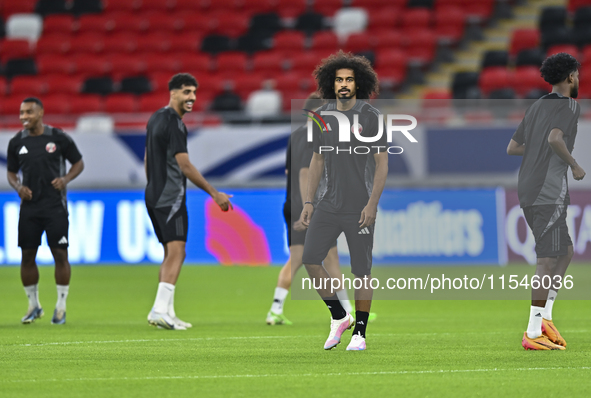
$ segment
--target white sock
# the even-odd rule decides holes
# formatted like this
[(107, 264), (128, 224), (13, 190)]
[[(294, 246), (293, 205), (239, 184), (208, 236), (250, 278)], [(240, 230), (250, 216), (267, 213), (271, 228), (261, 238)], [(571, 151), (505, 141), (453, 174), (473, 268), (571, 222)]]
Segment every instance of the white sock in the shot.
[(57, 296), (58, 296), (56, 305), (56, 309), (65, 311), (66, 309), (66, 302), (69, 290), (69, 285), (56, 285), (57, 287)]
[(544, 318), (548, 320), (552, 320), (552, 309), (558, 292), (551, 289), (549, 289), (547, 300), (545, 307)]
[(528, 337), (532, 339), (542, 336), (542, 319), (544, 312), (544, 307), (531, 306), (530, 313), (529, 324), (528, 322), (527, 333)]
[(353, 309), (348, 297), (348, 293), (346, 289), (343, 289), (338, 291), (337, 290), (336, 294), (343, 308), (349, 313), (354, 315), (353, 313)]
[(169, 304), (171, 297), (174, 293), (175, 285), (170, 284), (165, 282), (160, 282), (158, 286), (158, 290), (153, 308), (154, 311), (158, 313), (167, 313)]
[(174, 289), (170, 297), (170, 299), (168, 305), (168, 315), (173, 318), (177, 317), (176, 316), (176, 315), (174, 307), (174, 301), (175, 291)]
[(38, 295), (38, 286), (39, 285), (35, 284), (34, 285), (24, 286), (24, 289), (28, 298), (29, 304), (29, 310), (30, 310), (36, 307), (41, 308)]
[(271, 312), (275, 313), (276, 314), (282, 314), (283, 310), (284, 302), (287, 296), (288, 292), (288, 290), (280, 287), (276, 287), (273, 302), (271, 308)]

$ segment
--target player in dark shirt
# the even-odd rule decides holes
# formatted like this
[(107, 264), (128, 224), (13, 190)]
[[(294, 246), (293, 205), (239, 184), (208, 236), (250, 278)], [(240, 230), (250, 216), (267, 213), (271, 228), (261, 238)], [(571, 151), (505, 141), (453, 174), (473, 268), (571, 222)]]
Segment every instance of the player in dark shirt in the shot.
[[(23, 128), (9, 142), (7, 154), (7, 177), (11, 186), (18, 192), (21, 202), (18, 231), (18, 243), (22, 250), (21, 269), (21, 279), (29, 301), (28, 313), (22, 318), (22, 323), (31, 323), (44, 314), (39, 302), (38, 291), (39, 272), (35, 260), (44, 230), (55, 262), (55, 278), (57, 286), (58, 298), (52, 320), (52, 324), (64, 324), (66, 320), (66, 301), (69, 289), (71, 271), (68, 259), (68, 216), (66, 192), (66, 185), (81, 173), (84, 167), (81, 155), (72, 139), (59, 129), (43, 124), (44, 109), (41, 100), (31, 97), (23, 100), (20, 109), (20, 118)], [(72, 165), (67, 174), (65, 160)], [(17, 173), (22, 171), (22, 182)]]
[(192, 111), (198, 84), (194, 77), (188, 74), (181, 73), (172, 77), (169, 83), (170, 97), (169, 105), (155, 112), (148, 121), (147, 130), (145, 164), (147, 180), (145, 199), (148, 213), (159, 241), (163, 244), (165, 255), (160, 269), (158, 289), (154, 305), (148, 316), (148, 322), (152, 325), (168, 329), (184, 330), (192, 325), (177, 318), (174, 309), (174, 298), (175, 286), (184, 260), (188, 226), (188, 218), (186, 204), (186, 182), (187, 178), (194, 184), (208, 193), (224, 212), (232, 208), (228, 195), (213, 188), (189, 160), (187, 148), (187, 130), (182, 120), (185, 113)]
[[(283, 307), (292, 281), (292, 277), (302, 265), (302, 256), (306, 233), (306, 229), (299, 220), (303, 205), (302, 190), (304, 195), (307, 189), (308, 171), (313, 151), (311, 144), (307, 142), (307, 132), (305, 125), (292, 132), (287, 146), (286, 162), (287, 189), (283, 212), (287, 228), (287, 234), (290, 253), (290, 257), (280, 272), (275, 290), (272, 306), (267, 314), (266, 323), (270, 325), (289, 325), (293, 324), (283, 315)], [(342, 278), (336, 244), (336, 240), (324, 260), (324, 265), (331, 277), (336, 278)], [(346, 289), (341, 289), (337, 293), (340, 302), (349, 313), (352, 309)], [(304, 109), (310, 109), (321, 98), (313, 92), (304, 105)]]
[[(523, 157), (518, 179), (518, 197), (527, 222), (535, 237), (537, 260), (536, 276), (542, 282), (537, 290), (532, 287), (532, 297), (529, 324), (522, 340), (522, 346), (527, 350), (561, 350), (566, 347), (566, 343), (552, 322), (552, 308), (560, 285), (555, 282), (562, 281), (573, 254), (573, 248), (566, 222), (566, 213), (569, 200), (567, 172), (570, 166), (574, 180), (582, 180), (586, 173), (571, 156), (576, 136), (580, 107), (574, 99), (578, 94), (580, 65), (574, 57), (565, 53), (559, 53), (546, 59), (540, 69), (543, 79), (553, 86), (552, 92), (536, 101), (527, 111), (523, 120), (509, 143), (507, 150), (508, 155), (519, 155)], [(542, 287), (551, 285), (550, 289)]]
[[(361, 281), (361, 288), (355, 290), (356, 321), (342, 306), (329, 287), (316, 289), (332, 314), (331, 331), (323, 348), (331, 349), (340, 343), (341, 334), (355, 324), (352, 338), (346, 350), (362, 350), (366, 348), (365, 336), (371, 305), (373, 291), (370, 285), (374, 226), (378, 203), (386, 181), (388, 170), (387, 151), (376, 149), (387, 145), (385, 134), (379, 141), (368, 144), (359, 139), (358, 134), (365, 139), (377, 136), (379, 111), (363, 100), (378, 92), (378, 78), (367, 58), (341, 52), (324, 59), (314, 72), (321, 97), (330, 101), (317, 112), (329, 111), (334, 113), (323, 118), (327, 126), (331, 125), (333, 130), (325, 131), (315, 128), (313, 133), (314, 153), (310, 164), (307, 195), (301, 217), (302, 224), (309, 227), (304, 247), (303, 261), (310, 276), (318, 287), (329, 275), (321, 264), (332, 242), (344, 231), (351, 256), (351, 270), (355, 277), (356, 287)], [(339, 142), (339, 122), (335, 113), (347, 117), (351, 127), (356, 115), (359, 122), (357, 135), (353, 133), (350, 142)], [(324, 173), (327, 182), (326, 189), (322, 192), (316, 210), (313, 203), (320, 179)], [(371, 145), (367, 152), (362, 149), (358, 155), (354, 148)]]

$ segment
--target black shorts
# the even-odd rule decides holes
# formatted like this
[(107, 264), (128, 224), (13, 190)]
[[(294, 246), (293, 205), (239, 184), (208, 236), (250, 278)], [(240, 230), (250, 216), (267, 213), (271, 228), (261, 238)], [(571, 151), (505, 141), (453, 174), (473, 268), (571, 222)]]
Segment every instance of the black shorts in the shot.
[(302, 260), (304, 264), (322, 264), (333, 244), (341, 233), (344, 232), (349, 249), (351, 262), (351, 272), (358, 277), (371, 274), (374, 230), (374, 225), (360, 229), (359, 219), (361, 214), (339, 214), (316, 210), (313, 215), (307, 233)]
[(188, 225), (188, 215), (186, 206), (184, 203), (176, 212), (172, 212), (172, 206), (153, 208), (147, 207), (147, 210), (159, 242), (164, 243), (175, 241), (187, 241)]
[(69, 227), (68, 212), (62, 205), (54, 206), (49, 208), (27, 204), (28, 205), (21, 205), (18, 228), (18, 245), (23, 249), (30, 249), (40, 247), (43, 232), (46, 232), (48, 244), (49, 248), (67, 248), (69, 239), (68, 232)]
[(523, 208), (524, 215), (528, 224), (532, 231), (535, 239), (536, 245), (535, 249), (538, 258), (563, 256), (568, 254), (568, 247), (572, 245), (572, 241), (569, 235), (566, 220), (567, 209), (565, 205), (537, 205)]

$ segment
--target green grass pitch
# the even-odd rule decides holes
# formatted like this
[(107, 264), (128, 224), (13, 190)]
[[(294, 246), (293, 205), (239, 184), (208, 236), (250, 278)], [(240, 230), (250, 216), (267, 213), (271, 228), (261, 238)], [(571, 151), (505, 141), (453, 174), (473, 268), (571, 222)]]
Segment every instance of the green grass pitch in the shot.
[(448, 397), (537, 397), (544, 396), (591, 397), (591, 302), (557, 300), (554, 310), (554, 319), (569, 345), (564, 352), (525, 352), (519, 344), (529, 316), (528, 301), (375, 301), (373, 308), (379, 318), (368, 327), (368, 350), (364, 352), (345, 352), (351, 333), (343, 335), (343, 343), (331, 351), (322, 350), (329, 329), (329, 312), (321, 301), (288, 300), (284, 311), (294, 326), (267, 326), (264, 321), (271, 301), (279, 267), (261, 268), (207, 266), (184, 266), (177, 286), (176, 305), (178, 315), (195, 326), (188, 331), (166, 331), (150, 327), (145, 320), (155, 295), (158, 268), (154, 266), (75, 266), (68, 300), (67, 325), (61, 326), (49, 324), (56, 296), (52, 267), (41, 267), (40, 297), (46, 316), (31, 325), (19, 324), (27, 305), (17, 267), (0, 267), (0, 397), (142, 397), (155, 396), (178, 397), (300, 397), (357, 396)]

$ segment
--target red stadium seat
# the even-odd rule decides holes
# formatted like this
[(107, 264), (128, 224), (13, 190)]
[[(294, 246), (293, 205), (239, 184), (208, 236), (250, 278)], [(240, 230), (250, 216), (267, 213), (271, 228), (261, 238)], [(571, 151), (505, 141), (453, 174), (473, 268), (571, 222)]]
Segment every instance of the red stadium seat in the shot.
[(28, 13), (34, 13), (35, 6), (38, 0), (19, 0), (17, 1), (5, 1), (1, 4), (1, 8), (3, 16), (5, 21), (13, 14)]
[(70, 51), (75, 54), (87, 53), (96, 54), (101, 53), (104, 48), (104, 35), (99, 34), (95, 33), (86, 33), (81, 35), (76, 35), (71, 41), (71, 46)]
[(295, 18), (305, 12), (307, 8), (307, 0), (279, 0), (277, 4), (277, 12), (281, 18)]
[(210, 55), (199, 53), (195, 53), (184, 52), (180, 53), (174, 53), (169, 56), (174, 59), (178, 62), (180, 70), (190, 70), (197, 71), (201, 73), (208, 73), (211, 69), (212, 65), (212, 61)]
[(338, 39), (335, 33), (331, 31), (322, 31), (315, 33), (312, 37), (312, 41), (311, 50), (319, 50), (324, 49), (328, 50), (333, 51), (337, 49), (339, 45), (338, 43)]
[(112, 11), (120, 11), (131, 12), (136, 10), (140, 8), (141, 4), (141, 0), (103, 0), (104, 7), (105, 11), (111, 12)]
[(36, 60), (37, 67), (39, 75), (54, 74), (52, 73), (67, 74), (72, 73), (74, 69), (73, 61), (72, 61), (71, 57), (67, 57), (59, 54), (45, 54), (43, 55), (39, 55)]
[[(275, 0), (246, 0), (243, 6), (245, 14), (251, 15), (255, 14), (266, 13), (272, 12), (275, 6)], [(237, 2), (235, 0), (231, 0), (219, 1), (219, 0), (214, 3), (218, 3), (218, 8), (224, 1), (227, 5), (236, 7)]]
[(170, 15), (174, 18), (175, 29), (185, 35), (189, 32), (199, 32), (204, 33), (209, 32), (212, 27), (210, 26), (211, 22), (208, 14), (198, 12), (190, 11), (178, 11)]
[(377, 8), (389, 6), (395, 6), (399, 8), (405, 7), (409, 0), (352, 0), (350, 5), (354, 7), (373, 8)]
[(578, 8), (591, 6), (591, 0), (569, 0), (568, 3), (568, 11), (572, 13), (574, 13)]
[(145, 67), (146, 74), (151, 74), (157, 72), (165, 72), (172, 75), (180, 70), (180, 62), (174, 58), (168, 56), (164, 56), (160, 53), (147, 53), (142, 56)]
[(429, 90), (423, 94), (423, 99), (428, 100), (447, 100), (452, 99), (452, 95), (450, 91), (448, 90)]
[(345, 46), (345, 50), (355, 53), (372, 50), (375, 46), (377, 44), (377, 40), (371, 35), (365, 32), (359, 33), (354, 33), (350, 35), (347, 39)]
[(548, 48), (546, 55), (549, 56), (562, 52), (568, 53), (578, 59), (579, 57), (579, 51), (577, 47), (578, 46), (565, 44), (566, 45), (555, 45)]
[(376, 42), (375, 47), (378, 49), (383, 49), (402, 48), (404, 36), (398, 31), (394, 30), (380, 30), (371, 32), (371, 36)]
[(103, 100), (100, 95), (84, 94), (72, 98), (70, 111), (75, 114), (94, 113), (103, 111)]
[(210, 32), (212, 33), (224, 35), (229, 37), (236, 38), (244, 34), (248, 30), (250, 18), (248, 14), (223, 11), (221, 11), (212, 15), (213, 26)]
[(34, 96), (38, 97), (42, 95), (45, 91), (45, 87), (46, 87), (44, 79), (36, 76), (17, 76), (12, 78), (10, 86), (12, 95), (20, 95), (24, 98), (25, 97)]
[(513, 30), (511, 39), (510, 48), (510, 56), (516, 56), (521, 50), (537, 48), (540, 44), (540, 31), (536, 27), (531, 29), (517, 29)]
[(343, 0), (323, 0), (321, 1), (314, 1), (313, 8), (314, 11), (319, 13), (325, 16), (333, 16), (337, 11), (343, 7)]
[(404, 33), (408, 39), (406, 49), (407, 54), (411, 62), (422, 64), (428, 64), (432, 62), (435, 56), (437, 44), (437, 37), (433, 30), (426, 29), (421, 30), (410, 30)]
[(147, 24), (147, 29), (151, 32), (173, 32), (181, 30), (184, 25), (184, 21), (176, 16), (175, 15), (158, 13), (153, 12), (144, 16), (144, 19)]
[(20, 106), (22, 103), (22, 99), (26, 98), (21, 95), (12, 95), (7, 97), (1, 98), (2, 102), (1, 106), (2, 114), (7, 115), (18, 115), (20, 110)]
[(161, 13), (167, 12), (169, 10), (173, 9), (176, 5), (176, 1), (172, 0), (141, 0), (141, 10), (157, 11)]
[(548, 83), (544, 81), (540, 74), (539, 68), (532, 66), (524, 66), (516, 68), (513, 79), (514, 79), (514, 83), (513, 87), (516, 93), (520, 96), (525, 96), (534, 89), (539, 89), (551, 91), (551, 87)]
[(103, 76), (109, 72), (110, 66), (105, 57), (97, 55), (93, 55), (79, 54), (74, 59), (75, 70), (76, 74), (82, 77), (92, 77)]
[(0, 44), (0, 48), (2, 61), (4, 64), (7, 60), (21, 58), (30, 58), (33, 53), (33, 49), (28, 40), (16, 39), (4, 39)]
[(385, 85), (394, 86), (400, 85), (404, 80), (407, 74), (408, 62), (408, 58), (405, 52), (399, 49), (394, 48), (390, 49), (384, 49), (376, 53), (376, 58), (375, 63), (377, 72), (381, 82)]
[[(301, 104), (303, 99), (307, 99), (310, 94), (315, 91), (313, 89), (309, 90), (303, 89), (295, 89), (293, 90), (287, 90), (281, 92), (282, 96), (282, 107), (285, 112), (290, 112), (292, 105), (292, 100), (301, 100), (296, 103)], [(300, 113), (300, 110), (297, 110), (298, 114)]]
[(130, 113), (136, 111), (137, 107), (137, 102), (135, 96), (131, 94), (112, 94), (107, 96), (104, 102), (104, 111), (108, 113)]
[(428, 28), (431, 24), (432, 13), (430, 9), (426, 8), (418, 7), (420, 8), (413, 8), (405, 10), (402, 14), (402, 18), (401, 23), (402, 27), (407, 29), (410, 28), (414, 29), (423, 28)]
[(402, 9), (390, 6), (385, 8), (377, 8), (369, 9), (369, 18), (368, 29), (372, 31), (374, 30), (387, 29), (392, 29), (398, 27), (400, 23), (403, 13), (404, 13)]
[(43, 25), (43, 36), (50, 34), (64, 34), (68, 35), (71, 34), (74, 28), (74, 16), (70, 14), (50, 14), (44, 18)]
[(225, 52), (220, 54), (216, 58), (215, 65), (215, 70), (216, 70), (225, 74), (228, 73), (240, 73), (246, 71), (248, 58), (247, 58), (246, 54), (239, 52)]
[(440, 41), (457, 42), (461, 40), (463, 36), (465, 27), (465, 20), (466, 18), (465, 14), (461, 8), (451, 6), (449, 7), (436, 8), (435, 13), (435, 31)]
[[(141, 35), (137, 38), (137, 52), (142, 53), (164, 53), (170, 50), (173, 37), (170, 33), (166, 32), (155, 32)], [(162, 56), (162, 54), (158, 55), (162, 58), (168, 58)]]
[(173, 36), (170, 45), (169, 52), (191, 52), (200, 51), (201, 46), (202, 38), (201, 34), (197, 32), (190, 32), (178, 33)]
[(176, 0), (175, 9), (176, 10), (180, 10), (184, 12), (187, 11), (201, 11), (202, 6), (201, 5), (202, 2), (194, 0)]
[(71, 107), (70, 100), (70, 96), (63, 94), (59, 94), (49, 95), (41, 97), (44, 105), (44, 113), (47, 115), (52, 115), (56, 114), (61, 115), (69, 114)]
[(488, 96), (489, 93), (494, 90), (507, 88), (511, 88), (513, 82), (513, 78), (511, 73), (507, 69), (503, 67), (489, 67), (482, 71), (479, 78), (479, 86), (484, 96)]
[(38, 55), (45, 54), (65, 54), (69, 52), (71, 47), (70, 36), (61, 34), (50, 34), (46, 35), (42, 35), (38, 41), (37, 40), (36, 52)]
[(199, 85), (197, 96), (202, 96), (207, 94), (203, 93), (208, 93), (207, 95), (216, 95), (224, 90), (225, 82), (229, 80), (224, 77), (217, 74), (194, 74), (198, 81)]
[(491, 18), (493, 12), (495, 0), (481, 0), (477, 1), (469, 0), (463, 0), (462, 7), (471, 22), (472, 21), (479, 22), (486, 21)]
[(265, 74), (273, 74), (277, 75), (283, 72), (283, 68), (284, 58), (281, 52), (275, 51), (268, 51), (266, 52), (259, 52), (254, 54), (253, 61), (253, 70), (256, 72), (261, 72)]
[(146, 94), (140, 97), (138, 107), (138, 112), (147, 112), (152, 113), (168, 105), (170, 98), (166, 93), (158, 92), (160, 93), (152, 93)]
[(123, 77), (131, 77), (139, 75), (144, 71), (145, 66), (142, 60), (134, 55), (124, 54), (114, 54), (108, 57), (109, 63), (111, 67), (110, 70), (110, 75), (115, 79), (113, 80), (117, 80)]
[(85, 14), (80, 16), (78, 22), (78, 34), (87, 33), (107, 33), (111, 31), (114, 27), (113, 14)]
[(7, 84), (6, 79), (2, 76), (0, 76), (0, 97), (5, 96), (7, 92)]
[(113, 34), (106, 37), (104, 43), (104, 53), (131, 53), (135, 52), (138, 46), (138, 41), (139, 37), (137, 34), (128, 32), (120, 32)]
[(290, 69), (300, 72), (311, 74), (316, 67), (321, 61), (323, 59), (330, 55), (331, 51), (322, 50), (318, 51), (310, 52), (306, 52), (299, 54), (293, 54), (290, 63)]
[(296, 31), (281, 31), (274, 35), (273, 40), (273, 47), (275, 50), (288, 52), (295, 51), (302, 51), (304, 47), (305, 40), (305, 36), (302, 32)]
[(112, 21), (113, 25), (112, 30), (114, 32), (124, 31), (135, 32), (141, 32), (145, 31), (148, 27), (148, 22), (145, 18), (140, 15), (129, 13), (117, 13), (112, 16)]
[(234, 83), (234, 87), (233, 91), (240, 95), (243, 100), (247, 99), (249, 94), (254, 91), (262, 88), (262, 82), (269, 77), (261, 73), (254, 73), (252, 74), (243, 74), (237, 75), (232, 79)]
[(280, 79), (276, 79), (276, 89), (283, 93), (291, 91), (293, 92), (301, 90), (310, 90), (310, 92), (314, 91), (315, 87), (313, 87), (314, 83), (311, 75), (311, 71), (307, 73), (300, 71), (292, 71), (282, 75)]
[(46, 90), (47, 94), (76, 94), (81, 92), (83, 81), (79, 76), (75, 76), (59, 74), (54, 74), (52, 75), (44, 76), (46, 84)]
[[(168, 83), (173, 75), (168, 72), (155, 72), (149, 74), (150, 82), (154, 93), (169, 93), (168, 87)], [(149, 94), (144, 94), (147, 95)]]

